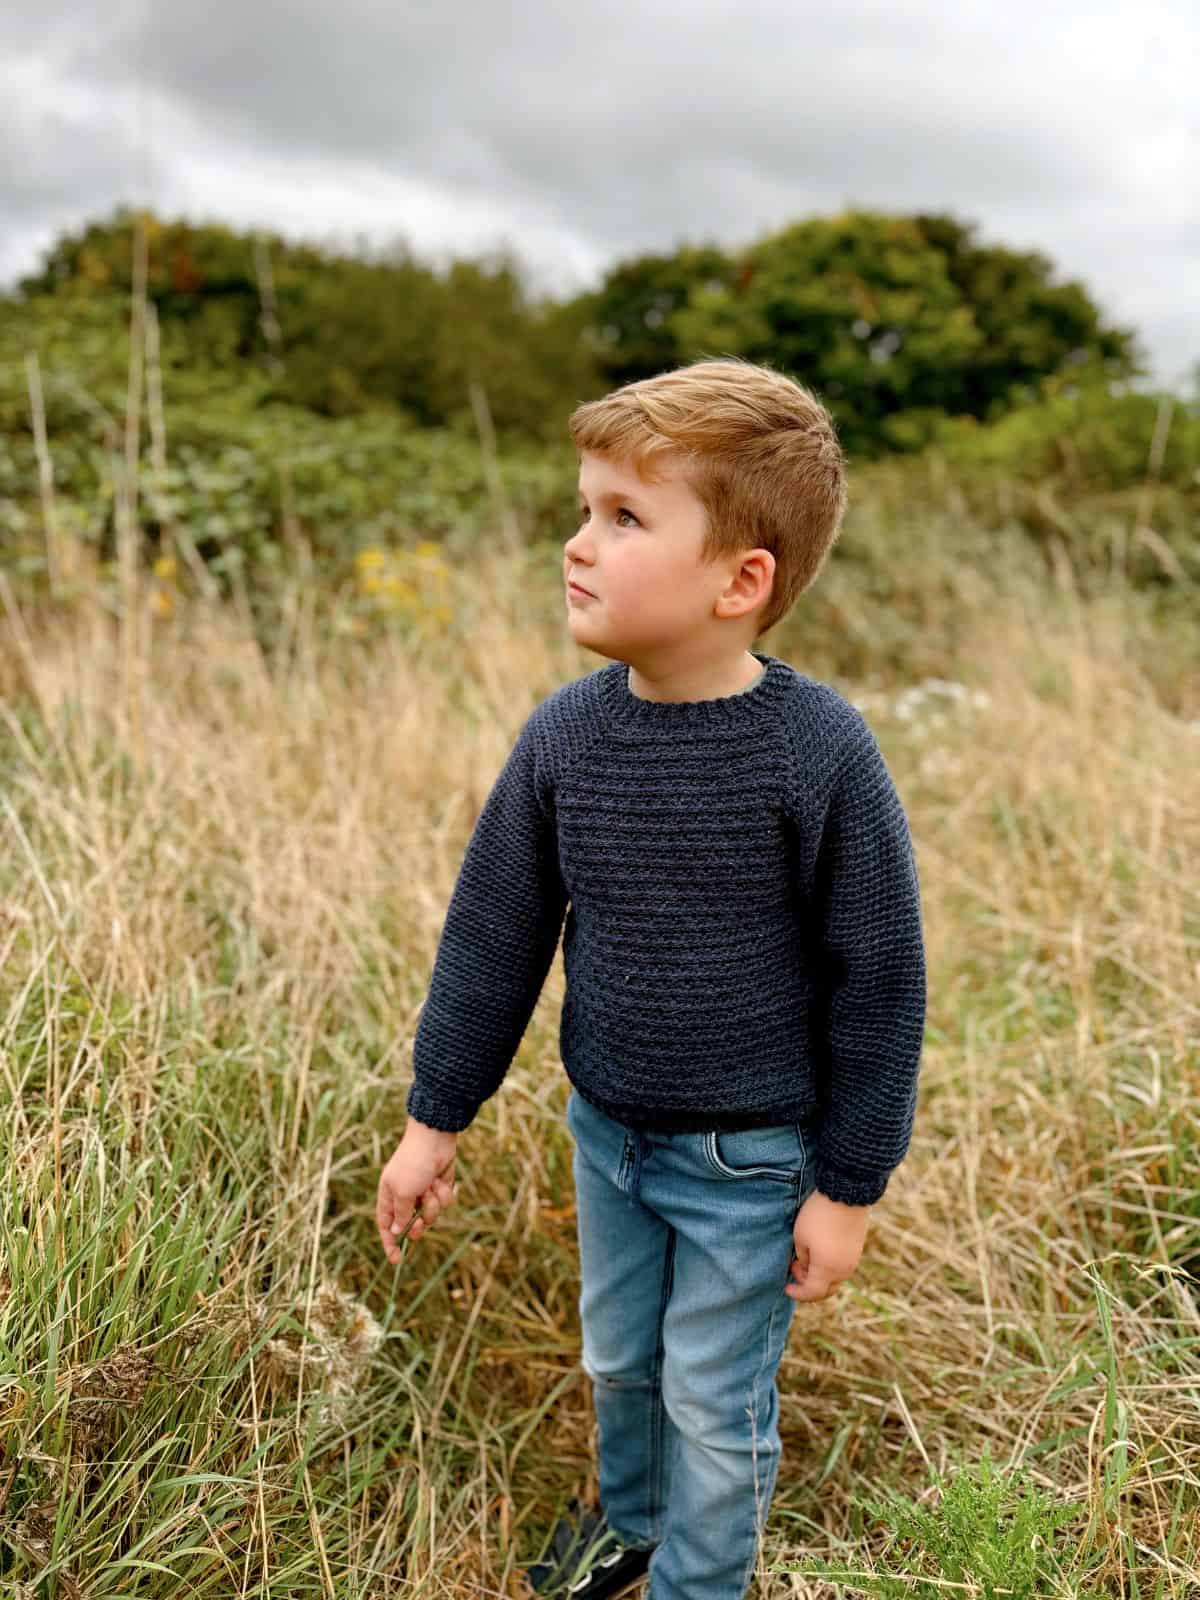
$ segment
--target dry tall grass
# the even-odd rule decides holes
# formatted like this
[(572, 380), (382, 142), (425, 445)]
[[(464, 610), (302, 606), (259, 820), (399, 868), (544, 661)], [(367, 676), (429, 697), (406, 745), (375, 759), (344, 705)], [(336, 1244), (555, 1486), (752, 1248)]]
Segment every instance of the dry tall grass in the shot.
[[(140, 625), (87, 601), (33, 612), (0, 580), (0, 972), (0, 1080), (7, 1159), (0, 1300), (6, 1371), (0, 1422), (0, 1569), (18, 1594), (52, 1571), (61, 1595), (512, 1595), (558, 1504), (595, 1486), (590, 1387), (579, 1365), (573, 1195), (557, 1037), (561, 955), (507, 1081), (459, 1141), (460, 1202), (392, 1271), (381, 1256), (372, 1218), (376, 1174), (402, 1132), (410, 1046), (446, 903), (471, 825), (525, 713), (557, 684), (599, 665), (566, 637), (554, 569), (534, 590), (501, 553), (471, 574), (473, 623), (443, 644), (337, 636), (298, 589), (289, 636), (268, 656), (243, 612), (198, 599)], [(1200, 711), (1173, 715), (1129, 660), (1122, 605), (1080, 606), (1067, 589), (988, 591), (964, 573), (938, 683), (847, 683), (805, 646), (804, 605), (766, 647), (860, 701), (879, 735), (914, 828), (928, 939), (930, 1006), (914, 1144), (874, 1213), (860, 1270), (830, 1301), (798, 1306), (780, 1378), (784, 1457), (755, 1592), (766, 1597), (846, 1592), (774, 1566), (820, 1552), (859, 1570), (890, 1559), (861, 1498), (889, 1486), (928, 1499), (929, 1471), (989, 1448), (1076, 1508), (1063, 1548), (1078, 1551), (1075, 1595), (1200, 1594), (1200, 1004)]]

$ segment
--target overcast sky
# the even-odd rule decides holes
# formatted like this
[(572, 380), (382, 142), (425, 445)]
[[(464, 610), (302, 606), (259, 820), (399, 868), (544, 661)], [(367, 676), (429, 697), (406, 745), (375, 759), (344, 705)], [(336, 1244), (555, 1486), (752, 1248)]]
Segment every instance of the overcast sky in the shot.
[(785, 223), (854, 206), (895, 211), (944, 210), (978, 223), (981, 242), (1044, 250), (1063, 277), (1082, 278), (1111, 321), (1137, 329), (1158, 381), (1176, 383), (1200, 358), (1200, 4), (1188, 0), (844, 0), (818, 6), (799, 0), (638, 0), (638, 4), (474, 0), (108, 0), (0, 0), (0, 283), (33, 269), (58, 231), (106, 215), (119, 201), (327, 242), (403, 240), (429, 260), (511, 244), (539, 287), (563, 291), (591, 284), (616, 258), (707, 239), (734, 247)]

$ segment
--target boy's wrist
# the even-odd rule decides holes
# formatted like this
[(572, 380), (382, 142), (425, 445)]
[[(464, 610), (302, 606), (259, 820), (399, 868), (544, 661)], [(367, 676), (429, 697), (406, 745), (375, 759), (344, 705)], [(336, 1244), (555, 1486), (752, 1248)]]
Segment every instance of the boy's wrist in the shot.
[(439, 1145), (449, 1148), (457, 1144), (458, 1132), (450, 1130), (438, 1129), (421, 1122), (410, 1113), (407, 1118), (404, 1135), (422, 1144)]

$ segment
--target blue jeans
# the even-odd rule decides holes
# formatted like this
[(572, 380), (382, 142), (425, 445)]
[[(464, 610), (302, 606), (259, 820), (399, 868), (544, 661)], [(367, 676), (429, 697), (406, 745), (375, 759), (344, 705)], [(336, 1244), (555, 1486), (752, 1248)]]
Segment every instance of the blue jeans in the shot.
[(779, 1463), (777, 1371), (796, 1303), (784, 1290), (794, 1252), (792, 1232), (796, 1214), (814, 1188), (803, 1125), (795, 1123), (732, 1132), (642, 1133), (608, 1117), (571, 1087), (565, 1115), (572, 1138), (581, 1274), (582, 1365), (592, 1381), (598, 1440), (600, 1502), (615, 1535), (627, 1544), (652, 1549), (647, 1600), (742, 1600), (754, 1568)]

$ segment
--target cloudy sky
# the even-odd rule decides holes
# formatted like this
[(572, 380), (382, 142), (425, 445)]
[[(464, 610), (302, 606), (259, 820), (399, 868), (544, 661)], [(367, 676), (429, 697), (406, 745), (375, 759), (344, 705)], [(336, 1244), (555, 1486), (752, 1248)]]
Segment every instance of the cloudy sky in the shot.
[(1112, 321), (1137, 329), (1157, 381), (1180, 382), (1200, 356), (1200, 6), (1182, 0), (846, 0), (818, 6), (792, 0), (639, 0), (639, 4), (491, 0), (108, 0), (0, 0), (0, 283), (32, 269), (58, 231), (107, 214), (119, 201), (332, 243), (405, 241), (427, 260), (511, 245), (538, 287), (562, 292), (590, 284), (620, 256), (709, 239), (736, 247), (772, 227), (845, 208), (945, 210), (977, 223), (979, 240), (1046, 252), (1062, 277), (1082, 278)]

